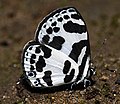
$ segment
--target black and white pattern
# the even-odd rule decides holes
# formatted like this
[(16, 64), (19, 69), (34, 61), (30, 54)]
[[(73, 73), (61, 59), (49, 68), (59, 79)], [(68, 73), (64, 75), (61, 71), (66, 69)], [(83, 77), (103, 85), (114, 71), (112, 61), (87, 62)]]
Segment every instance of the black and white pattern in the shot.
[(36, 87), (50, 87), (57, 86), (65, 84), (72, 83), (72, 85), (78, 84), (82, 82), (86, 87), (87, 83), (89, 86), (91, 82), (91, 75), (95, 72), (93, 71), (95, 70), (90, 67), (91, 62), (90, 61), (90, 50), (89, 39), (87, 30), (86, 25), (82, 17), (78, 11), (73, 7), (67, 7), (60, 9), (56, 10), (51, 13), (46, 17), (43, 20), (38, 26), (37, 30), (36, 31), (35, 39), (32, 41), (27, 43), (24, 48), (23, 55), (22, 65), (25, 72), (26, 76), (29, 81), (31, 86)]

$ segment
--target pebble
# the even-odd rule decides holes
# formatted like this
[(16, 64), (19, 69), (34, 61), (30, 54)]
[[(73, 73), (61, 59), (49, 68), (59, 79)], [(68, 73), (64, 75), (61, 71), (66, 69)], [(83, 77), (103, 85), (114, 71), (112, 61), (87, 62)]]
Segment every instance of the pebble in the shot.
[(55, 97), (51, 97), (51, 103), (55, 101)]
[(7, 97), (5, 95), (1, 98), (5, 99)]
[(112, 95), (115, 97), (118, 95), (114, 94)]
[(10, 96), (5, 96), (5, 95), (1, 98), (5, 99), (8, 98), (9, 100)]
[(110, 64), (105, 64), (104, 67), (108, 69), (110, 66)]
[(104, 75), (100, 78), (100, 80), (105, 81), (109, 79), (110, 78)]
[(115, 62), (117, 60), (115, 58), (111, 58), (109, 59), (111, 62)]
[(56, 99), (54, 98), (56, 97), (52, 97), (52, 100)]

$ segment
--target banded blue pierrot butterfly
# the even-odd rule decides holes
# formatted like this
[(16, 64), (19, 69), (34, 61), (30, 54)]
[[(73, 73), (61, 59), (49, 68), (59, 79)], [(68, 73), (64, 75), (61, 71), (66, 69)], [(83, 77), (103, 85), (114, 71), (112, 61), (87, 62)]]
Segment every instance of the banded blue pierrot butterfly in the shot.
[(80, 13), (73, 7), (66, 7), (64, 8), (58, 9), (54, 11), (45, 17), (40, 23), (37, 28), (34, 40), (31, 41), (26, 44), (23, 50), (22, 61), (22, 63), (26, 79), (31, 86), (34, 87), (41, 87), (41, 88), (58, 86), (66, 84), (70, 84), (71, 87), (80, 83), (83, 83), (84, 88), (86, 86), (91, 84), (91, 76), (93, 75), (94, 71), (94, 70), (91, 66), (90, 46), (89, 41), (88, 31), (87, 30), (86, 25)]

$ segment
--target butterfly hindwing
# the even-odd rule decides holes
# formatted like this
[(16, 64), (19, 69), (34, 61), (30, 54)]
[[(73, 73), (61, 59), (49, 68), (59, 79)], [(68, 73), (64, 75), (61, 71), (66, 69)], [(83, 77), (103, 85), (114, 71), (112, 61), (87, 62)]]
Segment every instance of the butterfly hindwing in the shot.
[(25, 73), (28, 77), (28, 81), (29, 79), (32, 85), (32, 86), (39, 87), (45, 87), (56, 86), (68, 83), (74, 82), (76, 79), (78, 71), (78, 65), (70, 58), (65, 54), (47, 45), (44, 45), (33, 42), (29, 42), (25, 47), (24, 49), (23, 56), (23, 67), (25, 71)]

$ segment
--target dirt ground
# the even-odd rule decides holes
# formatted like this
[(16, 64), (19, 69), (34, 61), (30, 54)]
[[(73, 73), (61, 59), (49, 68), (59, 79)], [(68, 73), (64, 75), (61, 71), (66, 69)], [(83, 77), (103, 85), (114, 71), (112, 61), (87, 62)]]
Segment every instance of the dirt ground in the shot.
[[(63, 0), (0, 0), (0, 104), (120, 104), (120, 0)], [(45, 16), (53, 10), (60, 7), (64, 7), (65, 6), (73, 6), (77, 8), (82, 15), (86, 22), (89, 33), (91, 48), (91, 52), (92, 60), (96, 69), (96, 75), (92, 77), (96, 84), (83, 90), (69, 91), (58, 91), (50, 93), (33, 93), (26, 89), (21, 85), (16, 85), (16, 83), (20, 77), (22, 73), (21, 60), (21, 56), (22, 50), (25, 44), (30, 40), (34, 38), (34, 34), (37, 26), (44, 16)]]

